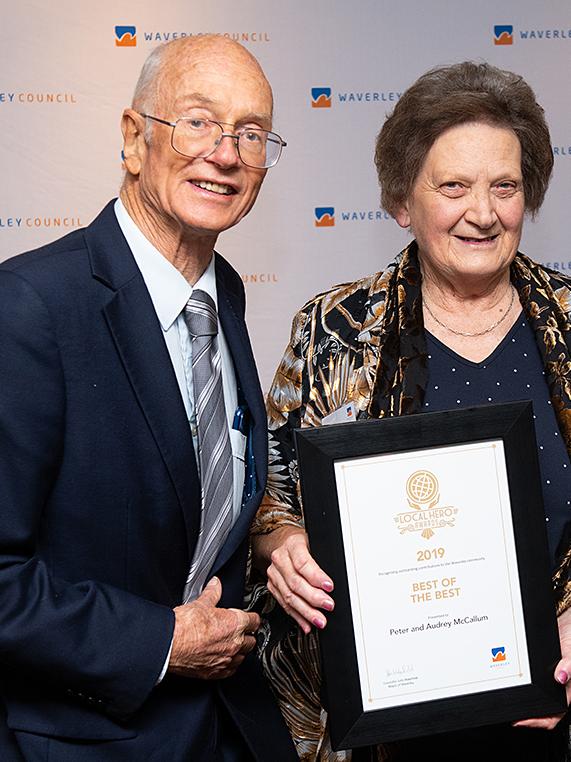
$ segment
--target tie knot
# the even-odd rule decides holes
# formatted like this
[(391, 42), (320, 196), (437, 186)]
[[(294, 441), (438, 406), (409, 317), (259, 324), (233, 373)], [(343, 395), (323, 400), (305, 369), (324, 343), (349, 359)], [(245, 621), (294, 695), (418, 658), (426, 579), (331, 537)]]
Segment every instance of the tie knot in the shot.
[(210, 296), (204, 291), (195, 288), (184, 309), (184, 316), (189, 332), (193, 337), (202, 336), (213, 336), (218, 334), (218, 321), (216, 309), (214, 302)]

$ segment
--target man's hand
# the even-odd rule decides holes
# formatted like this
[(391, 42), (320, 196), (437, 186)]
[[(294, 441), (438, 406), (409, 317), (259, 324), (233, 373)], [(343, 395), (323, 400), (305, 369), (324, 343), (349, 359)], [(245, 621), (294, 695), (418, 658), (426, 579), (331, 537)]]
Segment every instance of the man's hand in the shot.
[[(271, 562), (267, 569), (268, 589), (288, 614), (292, 616), (306, 634), (310, 631), (312, 625), (322, 629), (326, 626), (326, 618), (320, 609), (330, 612), (334, 607), (334, 600), (327, 594), (333, 591), (333, 583), (330, 577), (322, 571), (309, 552), (307, 535), (303, 529), (291, 526), (286, 526), (264, 536), (265, 542), (273, 546), (269, 556)], [(269, 551), (269, 545), (264, 550)]]
[(256, 613), (233, 609), (216, 608), (222, 593), (221, 581), (214, 576), (195, 601), (175, 608), (175, 625), (168, 671), (188, 677), (206, 679), (218, 679), (231, 676), (256, 644), (254, 636), (260, 625), (260, 618)]

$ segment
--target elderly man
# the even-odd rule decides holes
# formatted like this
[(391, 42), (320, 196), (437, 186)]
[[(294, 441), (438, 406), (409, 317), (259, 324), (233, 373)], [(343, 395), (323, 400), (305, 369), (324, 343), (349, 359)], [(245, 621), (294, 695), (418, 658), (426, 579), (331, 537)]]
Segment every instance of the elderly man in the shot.
[(217, 36), (180, 40), (153, 51), (142, 70), (132, 105), (123, 115), (125, 178), (119, 200), (110, 203), (91, 225), (41, 249), (10, 259), (0, 267), (0, 480), (2, 492), (0, 523), (0, 682), (7, 721), (0, 758), (65, 761), (154, 760), (197, 762), (216, 760), (292, 760), (298, 758), (252, 653), (259, 616), (242, 611), (248, 528), (258, 505), (266, 477), (266, 440), (263, 404), (244, 320), (244, 293), (239, 275), (213, 250), (218, 234), (239, 222), (251, 209), (268, 168), (277, 163), (284, 142), (272, 131), (272, 92), (259, 64), (242, 46)]

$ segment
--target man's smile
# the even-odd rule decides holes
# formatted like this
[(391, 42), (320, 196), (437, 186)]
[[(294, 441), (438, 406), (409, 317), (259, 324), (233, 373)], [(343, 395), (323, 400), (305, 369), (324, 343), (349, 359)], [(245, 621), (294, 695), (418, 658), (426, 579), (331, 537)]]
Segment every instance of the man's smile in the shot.
[(202, 189), (215, 193), (225, 195), (231, 195), (236, 193), (236, 190), (232, 187), (228, 185), (202, 180), (191, 180), (190, 182), (194, 185)]

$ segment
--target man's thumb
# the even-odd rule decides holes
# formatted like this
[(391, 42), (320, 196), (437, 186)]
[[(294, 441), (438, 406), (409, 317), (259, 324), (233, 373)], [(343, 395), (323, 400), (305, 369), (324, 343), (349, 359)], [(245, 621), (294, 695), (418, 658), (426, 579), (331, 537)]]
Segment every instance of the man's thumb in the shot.
[(216, 606), (221, 597), (222, 591), (222, 586), (219, 577), (212, 577), (204, 588), (200, 598), (209, 605)]

